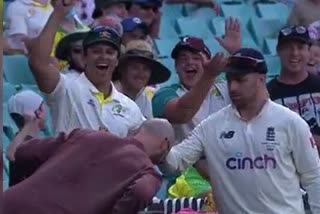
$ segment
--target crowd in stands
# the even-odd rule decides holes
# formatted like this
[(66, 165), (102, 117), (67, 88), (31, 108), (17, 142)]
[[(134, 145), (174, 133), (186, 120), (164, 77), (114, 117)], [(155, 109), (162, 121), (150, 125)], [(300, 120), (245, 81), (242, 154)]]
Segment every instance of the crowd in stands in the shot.
[(297, 213), (320, 214), (320, 0), (272, 1), (258, 0), (220, 1), (202, 0), (5, 0), (3, 7), (3, 179), (5, 212), (9, 214), (76, 213), (90, 214), (111, 213), (198, 213), (205, 212), (225, 214), (241, 213)]

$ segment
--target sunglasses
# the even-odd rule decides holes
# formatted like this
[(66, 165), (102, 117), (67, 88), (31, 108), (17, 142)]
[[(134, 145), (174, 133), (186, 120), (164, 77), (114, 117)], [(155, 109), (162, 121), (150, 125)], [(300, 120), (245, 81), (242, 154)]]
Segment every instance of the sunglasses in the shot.
[(307, 33), (307, 28), (303, 26), (299, 26), (295, 27), (288, 27), (281, 30), (281, 33), (285, 36), (287, 36), (293, 33), (299, 34), (303, 34)]
[(262, 59), (256, 59), (251, 57), (243, 56), (230, 56), (228, 59), (227, 67), (228, 65), (239, 66), (243, 66), (256, 68), (259, 64), (263, 63), (265, 61)]
[(140, 8), (144, 10), (151, 10), (155, 13), (158, 13), (159, 11), (159, 7), (157, 6), (145, 4), (139, 4)]

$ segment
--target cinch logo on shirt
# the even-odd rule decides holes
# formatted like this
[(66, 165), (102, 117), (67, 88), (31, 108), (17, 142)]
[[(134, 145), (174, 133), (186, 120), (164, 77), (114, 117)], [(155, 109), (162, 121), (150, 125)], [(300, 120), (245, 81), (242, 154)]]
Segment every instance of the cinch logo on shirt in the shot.
[(247, 157), (242, 157), (242, 153), (238, 153), (237, 152), (236, 157), (232, 157), (228, 159), (227, 158), (226, 164), (227, 168), (233, 170), (237, 170), (256, 169), (275, 169), (277, 164), (276, 160), (272, 157), (269, 156), (265, 154), (262, 156), (257, 157), (253, 158)]

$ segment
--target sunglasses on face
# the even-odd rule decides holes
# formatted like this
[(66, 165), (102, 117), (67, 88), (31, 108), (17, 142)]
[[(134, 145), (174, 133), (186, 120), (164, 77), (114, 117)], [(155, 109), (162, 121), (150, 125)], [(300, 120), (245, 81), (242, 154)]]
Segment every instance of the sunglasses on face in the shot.
[(305, 34), (307, 32), (307, 28), (303, 26), (299, 26), (295, 27), (290, 27), (282, 29), (281, 32), (284, 36), (287, 36), (293, 33), (300, 34)]
[(142, 8), (140, 9), (147, 10), (151, 10), (155, 13), (159, 12), (159, 7), (158, 6), (143, 4), (138, 5)]

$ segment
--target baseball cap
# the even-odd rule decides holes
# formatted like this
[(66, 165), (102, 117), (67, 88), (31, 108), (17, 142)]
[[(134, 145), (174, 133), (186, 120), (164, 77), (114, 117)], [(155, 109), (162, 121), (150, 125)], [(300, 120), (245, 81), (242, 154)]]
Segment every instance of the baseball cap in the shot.
[(175, 60), (180, 50), (184, 49), (188, 49), (195, 52), (199, 52), (203, 53), (210, 58), (211, 57), (211, 53), (208, 47), (207, 47), (202, 39), (197, 37), (186, 36), (181, 38), (181, 41), (178, 42), (172, 51), (171, 56)]
[(242, 74), (253, 73), (257, 73), (266, 74), (268, 70), (267, 67), (263, 54), (259, 51), (251, 48), (241, 48), (230, 56), (227, 63), (224, 71), (227, 73)]
[(132, 3), (137, 4), (154, 4), (161, 5), (162, 3), (162, 1), (160, 0), (133, 0)]
[(44, 99), (38, 94), (30, 90), (24, 90), (10, 97), (8, 101), (8, 110), (10, 114), (14, 113), (18, 114), (22, 116), (26, 114), (34, 113), (40, 106), (43, 103)]
[(119, 51), (120, 50), (121, 40), (121, 36), (114, 30), (108, 27), (101, 26), (97, 26), (90, 30), (87, 35), (83, 41), (83, 47), (86, 48), (94, 44), (99, 43), (104, 43), (109, 45), (113, 47)]
[(146, 35), (149, 34), (149, 30), (147, 24), (143, 22), (140, 18), (136, 17), (128, 17), (124, 19), (123, 19), (121, 23), (123, 28), (123, 31), (126, 32), (131, 32), (137, 28), (141, 28)]
[(286, 27), (280, 30), (278, 37), (278, 45), (282, 44), (285, 42), (294, 40), (295, 41), (299, 41), (305, 43), (310, 44), (311, 41), (308, 28), (307, 28), (303, 26), (289, 26), (291, 27)]

